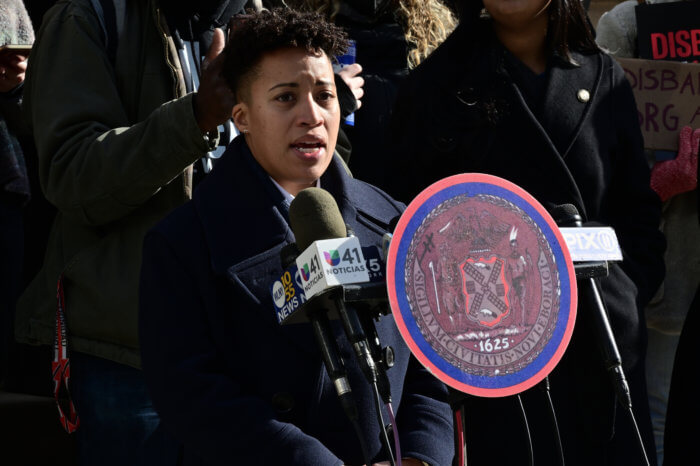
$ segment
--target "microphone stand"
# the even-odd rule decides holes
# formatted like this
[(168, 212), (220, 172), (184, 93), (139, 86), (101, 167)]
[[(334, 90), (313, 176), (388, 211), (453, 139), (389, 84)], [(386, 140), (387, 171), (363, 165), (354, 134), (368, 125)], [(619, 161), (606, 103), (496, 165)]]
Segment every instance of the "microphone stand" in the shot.
[[(382, 401), (386, 406), (392, 419), (391, 396), (390, 383), (386, 372), (394, 363), (394, 355), (393, 350), (390, 346), (382, 348), (374, 321), (378, 320), (380, 316), (388, 313), (386, 306), (387, 299), (386, 286), (382, 283), (374, 284), (342, 285), (342, 296), (336, 294), (334, 301), (347, 336), (355, 351), (355, 355), (368, 381), (375, 393), (376, 412), (380, 426), (380, 439), (388, 453), (390, 464), (394, 466), (397, 461), (400, 466), (401, 458), (397, 427), (394, 419), (391, 426), (386, 426), (381, 410)], [(392, 452), (389, 438), (388, 427), (392, 429), (396, 450), (396, 461)], [(346, 306), (347, 302), (353, 306)]]
[[(620, 405), (629, 415), (633, 425), (641, 452), (646, 465), (650, 464), (632, 407), (632, 403), (629, 386), (622, 365), (621, 358), (607, 314), (606, 308), (600, 292), (599, 284), (595, 277), (608, 275), (608, 262), (593, 262), (582, 264), (575, 264), (575, 269), (579, 291), (579, 308), (584, 307), (590, 310), (588, 314), (595, 333), (597, 337), (597, 343)], [(568, 209), (560, 207), (554, 209), (552, 215), (559, 226), (568, 227), (582, 227), (582, 219), (575, 211), (573, 205)]]
[(315, 306), (307, 314), (323, 360), (327, 373), (333, 384), (342, 407), (355, 431), (360, 444), (365, 464), (371, 464), (371, 460), (365, 440), (359, 424), (359, 415), (356, 402), (353, 397), (346, 370), (336, 341), (331, 331), (327, 311), (323, 306)]
[[(312, 328), (327, 373), (335, 388), (339, 401), (355, 432), (358, 439), (365, 464), (372, 464), (365, 438), (359, 424), (359, 414), (356, 402), (354, 398), (342, 357), (336, 340), (331, 329), (328, 314), (333, 308), (331, 303), (337, 300), (339, 288), (334, 288), (308, 300), (306, 315)], [(298, 257), (298, 250), (295, 243), (291, 243), (282, 248), (280, 256), (283, 269), (287, 268)]]

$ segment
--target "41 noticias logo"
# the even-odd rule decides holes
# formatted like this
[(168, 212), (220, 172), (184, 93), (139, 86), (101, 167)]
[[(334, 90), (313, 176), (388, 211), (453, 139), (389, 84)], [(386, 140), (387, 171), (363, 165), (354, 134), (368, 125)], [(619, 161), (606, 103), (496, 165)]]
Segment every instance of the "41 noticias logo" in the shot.
[[(326, 273), (335, 275), (343, 272), (360, 271), (364, 268), (364, 260), (358, 247), (344, 249), (341, 259), (341, 250), (334, 249), (323, 251), (323, 255), (325, 262), (331, 269), (326, 268)], [(304, 281), (309, 281), (312, 276), (323, 269), (317, 255), (314, 255), (309, 262), (304, 263), (300, 270)], [(342, 270), (336, 269), (339, 265)]]
[(297, 264), (302, 278), (304, 291), (310, 297), (329, 287), (349, 283), (357, 283), (369, 281), (368, 271), (358, 238), (350, 237), (316, 241), (297, 258)]

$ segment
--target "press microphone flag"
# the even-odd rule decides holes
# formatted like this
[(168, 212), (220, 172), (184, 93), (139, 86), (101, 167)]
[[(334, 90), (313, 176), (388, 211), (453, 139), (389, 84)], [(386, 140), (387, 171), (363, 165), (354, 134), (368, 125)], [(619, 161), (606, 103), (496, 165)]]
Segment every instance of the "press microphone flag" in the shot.
[[(342, 255), (338, 252), (338, 263), (334, 268), (332, 263), (323, 265), (331, 269), (329, 274), (332, 278), (316, 282), (314, 286), (313, 295), (307, 295), (305, 291), (305, 284), (313, 283), (314, 279), (311, 275), (311, 266), (308, 266), (308, 271), (301, 272), (309, 262), (303, 261), (304, 253), (298, 257), (302, 260), (302, 269), (298, 265), (298, 261), (294, 261), (270, 287), (278, 324), (285, 324), (298, 323), (306, 320), (304, 314), (295, 312), (309, 299), (313, 296), (333, 285), (333, 280), (347, 284), (367, 283), (372, 284), (385, 284), (385, 263), (378, 248), (374, 246), (365, 246), (360, 248), (359, 255), (364, 261), (364, 268), (367, 272), (368, 280), (361, 274), (340, 272), (336, 273), (340, 267), (358, 267), (355, 252), (350, 252), (353, 256), (352, 263), (349, 257), (343, 260), (348, 249), (338, 249), (326, 248), (322, 246), (315, 247), (313, 242), (306, 252), (316, 251), (320, 248), (322, 253), (328, 252), (331, 257), (331, 263), (334, 255), (332, 251), (343, 251)], [(350, 281), (351, 276), (360, 277), (360, 281)], [(318, 262), (322, 264), (326, 257), (323, 253), (323, 259), (318, 258)], [(302, 279), (305, 273), (309, 278), (306, 282)], [(329, 316), (332, 320), (337, 317), (331, 312)], [(319, 257), (310, 253), (308, 257)]]
[(347, 237), (316, 241), (309, 246), (296, 260), (297, 267), (301, 274), (303, 287), (306, 298), (308, 299), (331, 287), (351, 283), (369, 282), (369, 274), (365, 265), (365, 261), (358, 238), (354, 237)]
[(329, 193), (319, 188), (310, 188), (300, 192), (291, 204), (289, 214), (291, 228), (295, 235), (296, 245), (301, 254), (296, 258), (296, 267), (290, 267), (272, 286), (271, 290), (279, 323), (283, 322), (295, 311), (308, 300), (322, 292), (336, 286), (348, 283), (368, 282), (369, 277), (358, 239), (353, 237), (348, 238), (347, 229), (335, 201)]
[(566, 242), (571, 258), (573, 262), (598, 261), (622, 261), (623, 257), (615, 231), (609, 227), (560, 227), (559, 229)]
[(543, 207), (523, 189), (503, 179), (484, 174), (463, 174), (444, 179), (428, 187), (411, 202), (399, 221), (390, 244), (387, 262), (387, 285), (392, 312), (401, 334), (414, 355), (432, 374), (454, 389), (477, 396), (496, 397), (512, 395), (530, 388), (546, 377), (561, 359), (572, 335), (576, 312), (577, 292), (574, 268), (566, 243), (555, 222)]

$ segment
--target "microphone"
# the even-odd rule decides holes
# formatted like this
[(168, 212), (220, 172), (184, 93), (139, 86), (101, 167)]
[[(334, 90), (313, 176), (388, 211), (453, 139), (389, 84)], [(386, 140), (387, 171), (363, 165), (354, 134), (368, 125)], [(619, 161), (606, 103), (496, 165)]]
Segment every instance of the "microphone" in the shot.
[[(361, 319), (354, 307), (346, 306), (346, 297), (352, 296), (352, 300), (361, 302), (366, 296), (370, 302), (377, 300), (376, 292), (378, 287), (383, 293), (383, 298), (387, 301), (384, 274), (379, 274), (381, 268), (378, 249), (370, 248), (376, 256), (366, 261), (359, 240), (345, 223), (334, 199), (327, 191), (317, 188), (307, 188), (299, 193), (291, 203), (289, 211), (290, 225), (295, 235), (298, 248), (303, 251), (296, 259), (296, 266), (301, 276), (304, 294), (308, 301), (301, 306), (311, 310), (307, 312), (311, 318), (316, 308), (327, 319), (327, 309), (335, 310), (340, 319), (347, 338), (352, 347), (361, 370), (375, 393), (376, 412), (380, 428), (380, 438), (390, 458), (390, 464), (395, 464), (387, 430), (381, 411), (380, 398), (385, 402), (391, 416), (391, 390), (386, 368), (393, 366), (393, 350), (389, 347), (383, 350), (370, 312), (365, 312)], [(371, 281), (370, 270), (375, 283), (373, 289), (365, 286)], [(397, 454), (400, 450), (398, 443), (398, 436), (394, 434)]]
[(334, 198), (326, 191), (320, 188), (308, 188), (299, 192), (290, 205), (289, 212), (290, 226), (295, 235), (297, 247), (300, 251), (304, 251), (315, 241), (347, 237), (347, 229)]
[[(604, 302), (601, 296), (598, 282), (594, 277), (596, 273), (584, 269), (580, 275), (577, 269), (577, 277), (579, 297), (579, 302), (583, 302), (590, 310), (591, 322), (604, 362), (616, 394), (617, 400), (629, 415), (635, 432), (644, 464), (650, 464), (632, 407), (632, 401), (629, 386), (622, 367), (622, 363), (618, 348), (609, 322)], [(573, 229), (582, 229), (582, 220), (575, 206), (568, 204), (555, 206), (550, 213), (557, 224), (566, 227), (576, 227)], [(605, 269), (607, 272), (607, 262), (605, 262)]]
[[(615, 390), (618, 401), (627, 409), (631, 411), (632, 405), (629, 387), (622, 366), (621, 358), (610, 324), (605, 306), (600, 293), (599, 285), (591, 274), (583, 274), (583, 277), (579, 276), (579, 302), (584, 304), (588, 308), (594, 333), (606, 367)], [(570, 203), (553, 207), (550, 213), (557, 224), (563, 227), (582, 228), (582, 220), (575, 206)]]
[[(372, 384), (377, 382), (378, 374), (376, 365), (360, 319), (355, 309), (346, 306), (343, 297), (342, 283), (348, 280), (366, 282), (370, 280), (360, 248), (359, 241), (356, 237), (347, 237), (347, 229), (334, 198), (326, 191), (319, 188), (308, 188), (300, 192), (291, 203), (289, 211), (290, 225), (297, 241), (297, 247), (304, 251), (297, 259), (297, 264), (302, 274), (306, 299), (311, 299), (306, 306), (313, 308), (317, 303), (322, 307), (330, 306), (336, 310), (360, 366), (367, 380)], [(307, 264), (312, 264), (310, 269)]]
[[(297, 309), (304, 308), (304, 316), (310, 323), (327, 371), (346, 414), (351, 421), (356, 422), (359, 418), (357, 406), (352, 396), (352, 391), (337, 343), (333, 335), (325, 306), (317, 305), (317, 302), (307, 304), (307, 299), (300, 282), (296, 261), (299, 255), (299, 244), (305, 249), (315, 241), (314, 236), (319, 239), (327, 239), (334, 238), (345, 232), (344, 222), (326, 214), (330, 205), (327, 196), (310, 196), (302, 191), (290, 205), (290, 224), (297, 240), (296, 244), (288, 244), (279, 251), (283, 269), (287, 269), (279, 280), (274, 283), (272, 288), (273, 300), (277, 308), (277, 316), (280, 323)], [(336, 202), (328, 195), (332, 204)]]

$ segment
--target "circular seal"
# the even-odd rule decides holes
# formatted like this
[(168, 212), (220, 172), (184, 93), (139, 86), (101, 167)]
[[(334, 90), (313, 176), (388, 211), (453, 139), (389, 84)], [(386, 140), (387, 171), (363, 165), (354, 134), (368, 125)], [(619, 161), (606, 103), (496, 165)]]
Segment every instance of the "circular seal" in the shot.
[(525, 191), (504, 179), (482, 174), (462, 174), (443, 179), (424, 190), (408, 207), (400, 219), (390, 245), (387, 263), (387, 280), (391, 309), (403, 338), (416, 358), (440, 380), (457, 390), (477, 396), (496, 397), (519, 393), (533, 386), (547, 376), (560, 360), (571, 338), (576, 312), (576, 286), (574, 270), (566, 244), (555, 223), (543, 207)]

